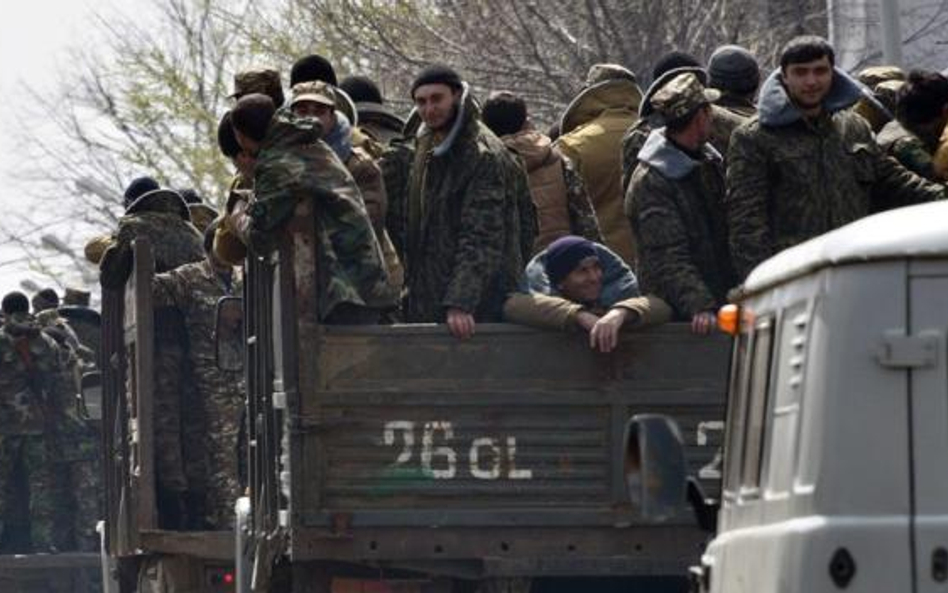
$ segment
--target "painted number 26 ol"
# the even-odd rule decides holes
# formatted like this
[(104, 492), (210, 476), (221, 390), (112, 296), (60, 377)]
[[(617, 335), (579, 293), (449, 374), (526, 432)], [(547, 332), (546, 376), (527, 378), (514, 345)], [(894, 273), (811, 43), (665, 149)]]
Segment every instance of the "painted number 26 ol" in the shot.
[[(515, 480), (531, 480), (532, 470), (516, 468), (516, 457), (517, 445), (515, 437), (509, 436), (504, 439), (482, 437), (473, 439), (469, 447), (460, 448), (461, 453), (467, 453), (467, 459), (460, 459), (461, 468), (467, 467), (472, 478), (484, 480), (495, 480), (503, 478)], [(418, 458), (423, 471), (435, 479), (449, 480), (457, 477), (459, 461), (458, 450), (450, 444), (455, 438), (452, 423), (448, 421), (433, 421), (422, 424), (420, 450)], [(410, 463), (414, 457), (416, 446), (416, 422), (397, 420), (387, 422), (384, 427), (383, 440), (386, 446), (393, 447), (401, 439), (402, 447), (394, 462), (393, 466), (402, 466)]]

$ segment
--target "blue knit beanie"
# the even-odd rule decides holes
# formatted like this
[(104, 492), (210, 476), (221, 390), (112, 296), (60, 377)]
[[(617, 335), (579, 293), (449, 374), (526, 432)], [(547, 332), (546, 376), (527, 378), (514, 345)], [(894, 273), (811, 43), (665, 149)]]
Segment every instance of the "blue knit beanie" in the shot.
[(556, 287), (584, 260), (598, 255), (593, 242), (579, 236), (567, 235), (556, 240), (547, 247), (545, 258), (545, 269), (552, 287)]

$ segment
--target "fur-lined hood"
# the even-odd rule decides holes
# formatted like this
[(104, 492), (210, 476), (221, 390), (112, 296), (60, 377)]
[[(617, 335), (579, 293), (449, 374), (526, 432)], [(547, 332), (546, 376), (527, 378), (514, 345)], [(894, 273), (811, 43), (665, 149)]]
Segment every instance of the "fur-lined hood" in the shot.
[[(790, 98), (781, 80), (781, 71), (777, 68), (765, 81), (761, 87), (758, 102), (759, 122), (765, 126), (778, 127), (787, 126), (803, 119), (803, 114)], [(868, 89), (841, 69), (834, 67), (834, 76), (830, 90), (823, 102), (824, 109), (831, 114), (850, 108), (861, 99), (869, 99), (876, 102)]]
[[(638, 154), (638, 160), (655, 169), (665, 177), (672, 180), (677, 180), (683, 178), (701, 164), (669, 141), (665, 133), (666, 129), (662, 127), (654, 130), (650, 133), (643, 147)], [(715, 148), (706, 142), (702, 147), (702, 152), (706, 159), (722, 163), (723, 158)]]

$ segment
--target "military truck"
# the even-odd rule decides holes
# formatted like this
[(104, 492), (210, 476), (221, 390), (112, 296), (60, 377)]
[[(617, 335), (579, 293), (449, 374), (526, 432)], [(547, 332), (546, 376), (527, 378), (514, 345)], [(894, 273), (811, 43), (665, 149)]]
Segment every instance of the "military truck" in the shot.
[(442, 325), (330, 326), (321, 324), (316, 295), (321, 281), (311, 203), (300, 203), (272, 255), (247, 259), (244, 299), (221, 299), (220, 312), (242, 306), (244, 323), (237, 351), (219, 331), (219, 362), (224, 369), (243, 364), (247, 380), (248, 499), (242, 502), (238, 534), (170, 532), (156, 529), (149, 388), (149, 272), (147, 244), (136, 244), (134, 271), (123, 291), (104, 294), (105, 325), (124, 329), (110, 332), (103, 346), (116, 354), (118, 372), (104, 383), (110, 452), (109, 552), (118, 559), (123, 591), (135, 590), (141, 565), (185, 556), (206, 590), (217, 567), (229, 569), (237, 536), (236, 586), (239, 591), (528, 591), (532, 579), (577, 576), (647, 577), (681, 575), (698, 559), (707, 539), (690, 509), (679, 503), (670, 512), (648, 513), (628, 494), (627, 425), (631, 416), (645, 412), (668, 414), (682, 426), (686, 461), (701, 471), (703, 487), (714, 496), (720, 475), (712, 463), (720, 444), (730, 340), (727, 336), (698, 337), (681, 323), (625, 334), (612, 354), (593, 353), (582, 335), (546, 332), (504, 324), (482, 324), (473, 340), (456, 341)]
[(869, 217), (783, 252), (756, 268), (735, 297), (735, 306), (721, 312), (721, 322), (736, 334), (729, 390), (722, 503), (717, 535), (694, 570), (694, 591), (735, 593), (764, 591), (803, 592), (945, 591), (948, 586), (948, 364), (945, 353), (948, 318), (948, 205), (944, 202), (905, 208)]

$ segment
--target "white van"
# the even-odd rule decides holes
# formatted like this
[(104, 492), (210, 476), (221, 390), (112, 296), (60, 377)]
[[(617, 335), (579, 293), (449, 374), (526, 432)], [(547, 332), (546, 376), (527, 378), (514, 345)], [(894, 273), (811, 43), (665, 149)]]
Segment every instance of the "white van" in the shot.
[[(921, 593), (948, 591), (948, 243), (948, 203), (932, 203), (869, 217), (778, 254), (755, 269), (735, 299), (738, 321), (729, 389), (722, 498), (716, 534), (693, 573), (695, 590), (722, 593), (858, 592)], [(649, 448), (643, 430), (635, 449)], [(629, 434), (637, 434), (634, 419)]]

